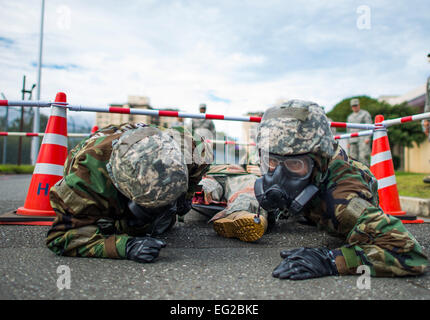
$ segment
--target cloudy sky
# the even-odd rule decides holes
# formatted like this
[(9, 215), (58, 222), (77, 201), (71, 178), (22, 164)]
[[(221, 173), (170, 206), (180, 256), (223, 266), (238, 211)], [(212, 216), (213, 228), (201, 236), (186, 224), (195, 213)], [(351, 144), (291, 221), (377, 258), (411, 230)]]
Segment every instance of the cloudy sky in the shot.
[[(149, 96), (153, 108), (175, 108), (189, 112), (198, 112), (198, 104), (207, 103), (209, 113), (232, 115), (242, 115), (250, 111), (264, 110), (280, 100), (296, 98), (315, 101), (329, 110), (339, 101), (349, 96), (365, 94), (373, 97), (402, 94), (423, 84), (430, 73), (430, 66), (426, 57), (430, 50), (430, 26), (429, 22), (430, 2), (420, 0), (398, 1), (337, 1), (261, 0), (257, 1), (155, 0), (106, 0), (82, 1), (46, 0), (41, 95), (41, 100), (52, 100), (58, 91), (66, 92), (69, 103), (93, 106), (104, 106), (111, 103), (126, 103), (128, 94)], [(37, 69), (41, 0), (0, 1), (0, 90), (11, 100), (20, 99), (23, 74), (27, 76), (28, 87), (37, 81)], [(239, 137), (241, 123), (216, 121), (217, 128)], [(75, 115), (76, 119), (91, 121), (96, 117), (91, 113)]]

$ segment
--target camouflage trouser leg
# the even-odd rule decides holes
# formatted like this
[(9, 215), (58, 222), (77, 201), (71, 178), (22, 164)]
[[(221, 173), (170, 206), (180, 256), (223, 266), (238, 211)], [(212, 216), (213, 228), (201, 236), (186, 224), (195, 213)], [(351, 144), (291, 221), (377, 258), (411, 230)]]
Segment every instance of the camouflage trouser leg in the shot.
[(370, 153), (371, 155), (370, 149), (370, 145), (365, 143), (364, 140), (363, 142), (353, 143), (350, 144), (349, 151), (349, 157), (350, 157), (368, 166), (370, 165)]
[(50, 230), (50, 231), (46, 239), (46, 246), (57, 255), (80, 257), (115, 258), (125, 258), (126, 256), (125, 249), (127, 240), (131, 237), (124, 235), (112, 235), (106, 236), (101, 233), (99, 227), (91, 225), (81, 227), (75, 228), (66, 231), (58, 230)]
[(358, 143), (351, 143), (348, 150), (348, 156), (353, 159), (358, 160), (359, 156), (359, 148)]
[(359, 153), (358, 158), (359, 161), (367, 166), (371, 165), (370, 164), (370, 156), (371, 152), (370, 148), (370, 144), (371, 143), (367, 144), (363, 141), (360, 141), (358, 144), (358, 149)]
[(412, 236), (399, 219), (384, 213), (377, 208), (373, 208), (365, 211), (349, 234), (347, 240), (349, 244), (342, 248), (342, 252), (351, 268), (355, 263), (369, 265), (372, 276), (395, 276), (418, 275), (423, 273), (428, 264), (427, 258), (417, 240)]

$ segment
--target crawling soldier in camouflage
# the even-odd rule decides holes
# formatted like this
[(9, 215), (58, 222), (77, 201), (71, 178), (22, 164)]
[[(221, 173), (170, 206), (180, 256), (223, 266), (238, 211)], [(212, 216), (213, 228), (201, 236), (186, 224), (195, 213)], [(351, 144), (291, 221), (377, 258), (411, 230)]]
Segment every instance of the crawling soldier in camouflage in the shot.
[(182, 127), (161, 131), (160, 129), (139, 124), (124, 124), (120, 126), (111, 125), (100, 130), (79, 144), (70, 152), (64, 167), (64, 177), (50, 191), (50, 202), (57, 216), (47, 235), (46, 244), (55, 254), (68, 256), (129, 259), (140, 262), (152, 262), (166, 243), (154, 238), (172, 227), (176, 220), (176, 215), (182, 215), (191, 209), (191, 199), (198, 183), (212, 160), (212, 151), (209, 145), (202, 141), (196, 142)]
[(337, 249), (319, 248), (300, 248), (281, 252), (282, 261), (273, 272), (274, 278), (299, 280), (330, 275), (341, 275), (356, 274), (357, 266), (364, 265), (369, 266), (372, 276), (393, 276), (420, 275), (425, 271), (428, 261), (416, 239), (411, 235), (399, 219), (384, 213), (379, 206), (377, 187), (377, 181), (368, 168), (361, 163), (348, 158), (347, 154), (333, 139), (329, 124), (322, 108), (312, 102), (292, 100), (266, 111), (258, 128), (257, 145), (260, 152), (262, 177), (257, 180), (254, 187), (256, 196), (261, 206), (271, 214), (296, 215), (301, 214), (318, 225), (345, 238), (345, 245)]

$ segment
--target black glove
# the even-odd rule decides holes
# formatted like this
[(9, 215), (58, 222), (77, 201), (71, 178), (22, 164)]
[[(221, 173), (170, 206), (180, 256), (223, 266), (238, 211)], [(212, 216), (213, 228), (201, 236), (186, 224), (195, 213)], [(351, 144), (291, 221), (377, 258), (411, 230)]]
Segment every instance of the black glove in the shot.
[(272, 274), (275, 278), (283, 279), (300, 280), (331, 275), (338, 275), (338, 271), (335, 262), (335, 258), (333, 252), (326, 248), (298, 248), (300, 249), (287, 250), (281, 251), (281, 256), (284, 260), (275, 268)]
[(126, 248), (126, 257), (131, 260), (142, 263), (151, 262), (158, 257), (160, 250), (167, 245), (162, 241), (151, 237), (145, 236), (147, 237), (138, 237), (132, 238), (127, 241)]

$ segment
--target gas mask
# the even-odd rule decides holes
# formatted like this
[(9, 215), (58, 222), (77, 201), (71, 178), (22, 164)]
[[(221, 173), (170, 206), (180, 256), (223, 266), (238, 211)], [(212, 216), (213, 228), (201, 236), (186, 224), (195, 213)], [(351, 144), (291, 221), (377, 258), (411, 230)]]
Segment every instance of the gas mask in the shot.
[(254, 186), (255, 195), (261, 207), (270, 212), (277, 210), (288, 211), (288, 215), (294, 215), (300, 213), (306, 205), (318, 191), (318, 188), (311, 183), (311, 177), (314, 166), (314, 162), (309, 155), (285, 156), (281, 156), (270, 154), (265, 157), (261, 156), (261, 169), (264, 174), (261, 178), (257, 179)]

